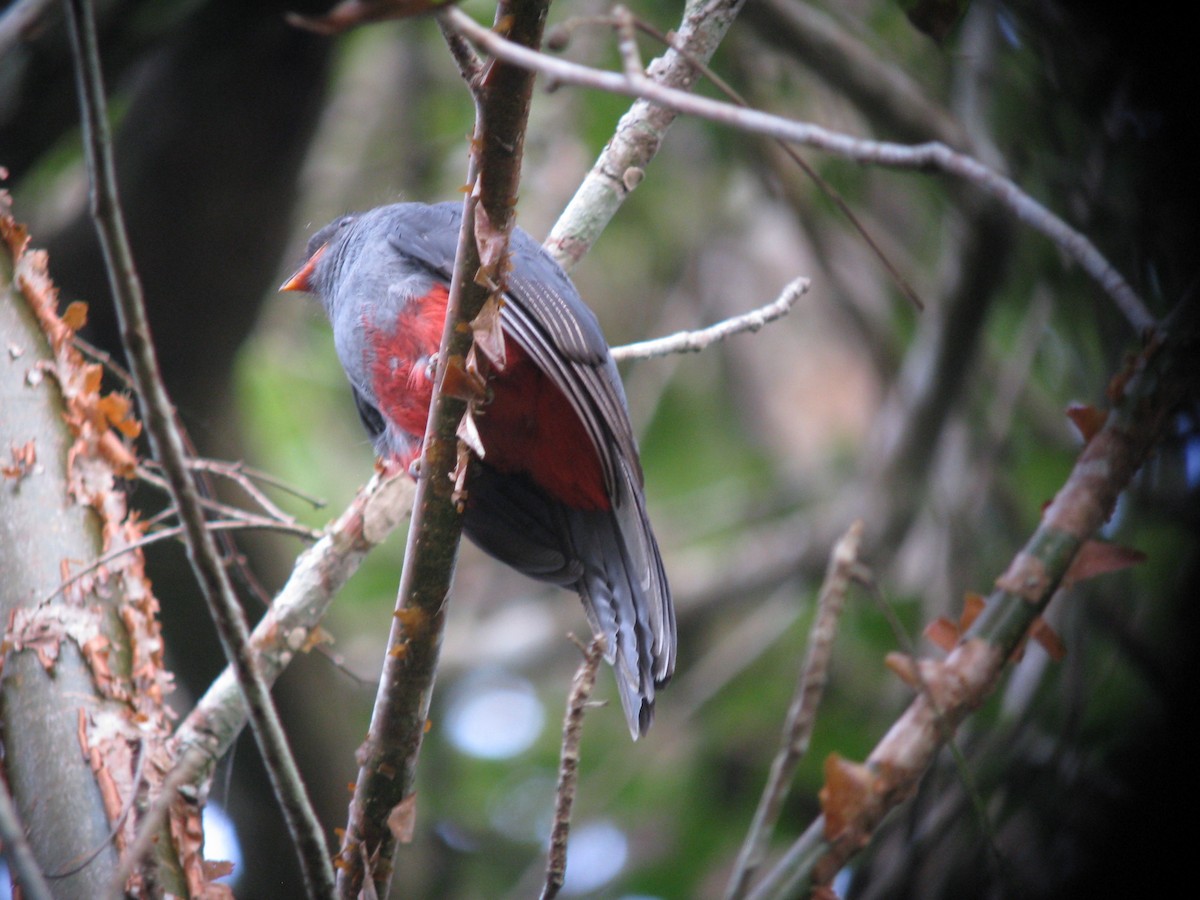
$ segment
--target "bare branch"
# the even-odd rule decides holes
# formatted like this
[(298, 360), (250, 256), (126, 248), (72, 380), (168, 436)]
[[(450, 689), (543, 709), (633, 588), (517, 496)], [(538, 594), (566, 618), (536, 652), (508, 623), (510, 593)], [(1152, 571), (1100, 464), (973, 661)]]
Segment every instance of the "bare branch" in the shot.
[(162, 383), (157, 357), (151, 340), (142, 293), (119, 206), (96, 33), (90, 4), (84, 0), (66, 0), (65, 6), (74, 60), (90, 186), (91, 203), (116, 305), (123, 342), (143, 408), (151, 444), (166, 473), (187, 538), (190, 559), (227, 656), (237, 672), (248, 703), (253, 731), (297, 850), (310, 896), (328, 896), (333, 890), (333, 873), (320, 826), (310, 805), (265, 683), (254, 667), (249, 649), (247, 623), (205, 522), (196, 486), (186, 466), (183, 442), (175, 423), (172, 406)]
[(837, 625), (856, 566), (864, 528), (862, 520), (856, 520), (834, 546), (819, 596), (817, 613), (810, 630), (807, 655), (785, 720), (781, 745), (773, 761), (767, 782), (726, 889), (726, 898), (742, 898), (765, 856), (765, 852), (797, 766), (807, 751), (819, 704), (823, 694)]
[(936, 141), (912, 146), (859, 138), (752, 109), (746, 109), (661, 85), (648, 78), (599, 70), (549, 56), (513, 44), (454, 9), (443, 14), (447, 21), (483, 50), (498, 59), (542, 73), (557, 82), (637, 97), (679, 113), (694, 115), (733, 128), (815, 148), (864, 164), (918, 171), (938, 170), (957, 176), (997, 200), (1018, 219), (1053, 241), (1102, 287), (1139, 335), (1154, 329), (1157, 322), (1132, 287), (1086, 236), (1079, 232), (1022, 190), (1015, 182), (969, 156)]
[(560, 891), (564, 881), (571, 814), (577, 786), (583, 721), (595, 683), (598, 665), (603, 655), (604, 639), (595, 636), (586, 648), (580, 645), (584, 657), (574, 676), (569, 694), (564, 722), (553, 826), (551, 834), (545, 879), (540, 900), (552, 900)]
[(785, 316), (811, 285), (808, 278), (798, 278), (787, 285), (779, 297), (767, 305), (699, 330), (680, 332), (660, 338), (639, 342), (612, 349), (613, 358), (618, 361), (643, 360), (675, 353), (698, 352), (715, 343), (742, 332), (756, 332), (769, 323)]

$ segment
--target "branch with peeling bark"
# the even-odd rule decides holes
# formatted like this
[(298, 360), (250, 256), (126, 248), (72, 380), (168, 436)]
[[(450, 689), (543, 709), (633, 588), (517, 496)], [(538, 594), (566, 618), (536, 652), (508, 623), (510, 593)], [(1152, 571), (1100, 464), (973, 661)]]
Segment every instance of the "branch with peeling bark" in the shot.
[[(272, 684), (297, 655), (308, 650), (320, 640), (319, 626), (330, 604), (370, 551), (389, 536), (411, 511), (414, 488), (406, 473), (380, 472), (360, 491), (347, 509), (328, 527), (320, 541), (300, 555), (289, 578), (249, 638), (257, 666), (268, 684)], [(175, 792), (183, 787), (200, 794), (220, 758), (229, 750), (247, 721), (246, 705), (233, 671), (228, 667), (213, 683), (176, 730), (166, 746), (173, 761), (164, 781), (172, 788), (163, 792), (143, 817), (136, 840), (124, 863), (130, 871), (158, 839)]]
[(253, 733), (295, 845), (309, 895), (326, 896), (333, 890), (333, 875), (322, 831), (309, 802), (267, 687), (256, 671), (249, 651), (247, 624), (204, 518), (196, 486), (184, 461), (186, 456), (171, 404), (164, 388), (148, 325), (144, 301), (118, 199), (105, 93), (100, 70), (98, 41), (91, 6), (83, 0), (65, 0), (65, 9), (75, 68), (90, 189), (91, 205), (116, 305), (121, 334), (141, 402), (150, 444), (163, 467), (186, 535), (189, 559), (208, 606), (226, 656), (238, 675), (239, 684), (246, 697)]
[[(545, 240), (545, 247), (568, 272), (584, 256), (619, 208), (639, 183), (646, 167), (657, 153), (677, 113), (671, 109), (639, 97), (618, 123), (614, 134)], [(690, 3), (675, 34), (674, 46), (647, 68), (645, 77), (655, 83), (682, 91), (690, 91), (702, 73), (692, 61), (708, 62), (744, 4), (744, 0), (700, 0)], [(459, 20), (447, 16), (442, 20), (454, 28)]]
[(822, 813), (749, 896), (758, 900), (797, 896), (808, 885), (825, 884), (866, 844), (886, 814), (913, 794), (922, 775), (960, 722), (992, 692), (1006, 664), (1060, 586), (1084, 546), (1112, 514), (1117, 499), (1164, 434), (1181, 400), (1197, 391), (1193, 362), (1198, 349), (1195, 322), (1178, 322), (1178, 333), (1154, 340), (1113, 380), (1114, 406), (1102, 427), (1089, 438), (1067, 481), (1044, 512), (1039, 527), (999, 579), (983, 610), (944, 661), (896, 656), (888, 664), (919, 693), (862, 765), (833, 756), (826, 763), (826, 786), (821, 790)]

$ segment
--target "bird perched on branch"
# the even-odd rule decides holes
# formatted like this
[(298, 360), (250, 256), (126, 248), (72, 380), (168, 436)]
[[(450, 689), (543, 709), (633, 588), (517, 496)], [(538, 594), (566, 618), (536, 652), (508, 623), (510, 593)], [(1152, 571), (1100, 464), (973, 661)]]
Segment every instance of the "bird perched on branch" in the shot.
[[(479, 454), (468, 470), (463, 524), (466, 535), (484, 551), (530, 577), (577, 590), (594, 633), (603, 637), (632, 735), (644, 735), (652, 722), (655, 694), (672, 676), (677, 651), (674, 612), (662, 560), (645, 508), (642, 473), (622, 383), (597, 320), (560, 267), (526, 232), (515, 228), (510, 241), (511, 265), (499, 310), (504, 352), (489, 368), (486, 399), (473, 417)], [(316, 293), (331, 320), (337, 353), (348, 377), (358, 411), (379, 455), (407, 466), (420, 452), (432, 396), (434, 365), (442, 334), (462, 212), (458, 204), (401, 203), (338, 219), (316, 233), (309, 243), (306, 261), (281, 289)]]

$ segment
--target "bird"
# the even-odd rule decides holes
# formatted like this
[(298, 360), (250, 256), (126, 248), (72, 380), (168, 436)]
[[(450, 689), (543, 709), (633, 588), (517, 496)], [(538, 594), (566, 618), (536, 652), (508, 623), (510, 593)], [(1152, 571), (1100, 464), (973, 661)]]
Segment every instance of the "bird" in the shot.
[[(593, 634), (605, 639), (605, 660), (611, 665), (632, 739), (646, 735), (653, 719), (656, 692), (667, 684), (675, 669), (677, 641), (674, 607), (662, 558), (646, 509), (644, 478), (623, 385), (598, 321), (561, 267), (526, 231), (514, 227), (510, 240), (510, 267), (504, 280), (500, 318), (505, 350), (503, 367), (493, 364), (475, 421), (481, 454), (468, 468), (463, 511), (463, 533), (486, 553), (529, 577), (577, 591)], [(407, 467), (421, 453), (462, 214), (461, 204), (403, 202), (337, 218), (311, 236), (301, 265), (280, 289), (316, 294), (329, 318), (335, 346), (361, 420), (379, 456)]]

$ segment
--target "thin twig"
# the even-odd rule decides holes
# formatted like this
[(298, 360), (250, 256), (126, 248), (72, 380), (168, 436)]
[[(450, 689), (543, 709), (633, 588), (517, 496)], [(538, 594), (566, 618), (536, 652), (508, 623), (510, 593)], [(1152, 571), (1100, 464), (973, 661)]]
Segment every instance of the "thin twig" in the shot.
[(107, 371), (121, 383), (123, 389), (131, 392), (135, 391), (135, 386), (132, 378), (128, 371), (123, 367), (106, 351), (94, 345), (76, 333), (72, 337), (72, 343), (86, 356), (100, 362)]
[(307, 501), (316, 508), (321, 508), (325, 502), (306, 495), (278, 479), (246, 466), (240, 461), (230, 462), (192, 457), (187, 461), (190, 469), (215, 474), (234, 482), (271, 517), (294, 524), (295, 518), (284, 512), (255, 485), (254, 481), (263, 481), (288, 492), (294, 496)]
[(727, 887), (725, 897), (729, 900), (742, 897), (762, 862), (797, 766), (807, 751), (819, 704), (823, 694), (837, 625), (856, 566), (864, 528), (862, 520), (855, 520), (833, 548), (818, 600), (817, 612), (810, 630), (807, 655), (784, 723), (781, 745), (772, 763), (768, 778)]
[(0, 841), (13, 883), (20, 886), (24, 896), (31, 900), (53, 900), (53, 895), (39, 867), (29, 843), (5, 778), (0, 777)]
[[(165, 540), (179, 538), (185, 535), (184, 527), (176, 525), (162, 528), (149, 533), (137, 540), (103, 553), (81, 569), (75, 571), (55, 588), (54, 592), (43, 598), (42, 603), (51, 601), (81, 579), (105, 566), (122, 555), (136, 551)], [(212, 532), (256, 531), (273, 531), (312, 540), (319, 539), (321, 533), (300, 525), (293, 526), (270, 519), (243, 514), (236, 519), (207, 521), (205, 526)]]
[(562, 889), (566, 867), (571, 814), (577, 787), (583, 721), (595, 683), (598, 666), (604, 650), (604, 639), (596, 636), (586, 648), (580, 645), (583, 658), (572, 681), (564, 721), (553, 825), (550, 840), (544, 886), (540, 896), (542, 900), (552, 900)]
[[(266, 515), (250, 512), (223, 502), (206, 497), (200, 497), (201, 505), (205, 510), (225, 516), (231, 520), (241, 520), (258, 527), (272, 527), (282, 532), (295, 534), (310, 540), (317, 540), (320, 536), (320, 531), (303, 525), (290, 516), (279, 510), (268, 500), (260, 504), (266, 509)], [(147, 484), (169, 492), (169, 482), (153, 474), (144, 466), (138, 466), (138, 477)], [(189, 461), (189, 467), (201, 471), (211, 471), (195, 465), (195, 461)], [(174, 514), (174, 509), (166, 509), (155, 517)], [(242, 477), (235, 477), (239, 484), (244, 486), (246, 479)], [(259, 493), (256, 488), (251, 495)]]
[(11, 49), (29, 37), (38, 27), (47, 9), (55, 0), (19, 0), (7, 9), (0, 17), (0, 59), (4, 58)]
[[(915, 290), (863, 224), (840, 193), (811, 165), (802, 157), (796, 149), (785, 142), (777, 140), (776, 144), (848, 221), (883, 267), (900, 290), (919, 311), (924, 311), (924, 304)], [(676, 47), (677, 42), (644, 20), (637, 18), (635, 27), (676, 50), (704, 75), (706, 79), (732, 102), (741, 108), (750, 108), (749, 102), (735, 89), (702, 60), (696, 58), (684, 47)]]
[(634, 343), (611, 349), (613, 357), (616, 361), (643, 360), (675, 353), (698, 352), (717, 342), (742, 332), (756, 332), (769, 323), (786, 315), (810, 286), (810, 280), (802, 277), (790, 282), (776, 299), (769, 304), (698, 330), (680, 332), (659, 338)]
[(697, 116), (726, 126), (796, 144), (810, 146), (860, 163), (917, 171), (939, 170), (963, 179), (994, 198), (1020, 220), (1054, 242), (1103, 288), (1139, 335), (1155, 330), (1157, 322), (1135, 291), (1090, 240), (1021, 189), (1015, 182), (967, 155), (938, 142), (910, 145), (862, 139), (813, 125), (695, 95), (662, 85), (647, 77), (604, 71), (559, 59), (516, 45), (478, 24), (465, 14), (455, 8), (442, 14), (456, 29), (494, 58), (541, 73), (559, 83), (571, 84), (643, 99), (680, 113)]
[(122, 340), (142, 405), (151, 445), (171, 484), (171, 492), (187, 537), (188, 554), (228, 659), (236, 670), (251, 713), (252, 729), (295, 845), (310, 897), (326, 897), (333, 892), (334, 879), (321, 828), (310, 805), (265, 683), (254, 667), (249, 648), (246, 621), (204, 519), (196, 486), (186, 466), (183, 444), (161, 376), (147, 321), (142, 291), (120, 211), (94, 19), (88, 0), (64, 0), (74, 59), (90, 185), (90, 200), (116, 305)]

